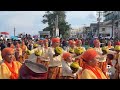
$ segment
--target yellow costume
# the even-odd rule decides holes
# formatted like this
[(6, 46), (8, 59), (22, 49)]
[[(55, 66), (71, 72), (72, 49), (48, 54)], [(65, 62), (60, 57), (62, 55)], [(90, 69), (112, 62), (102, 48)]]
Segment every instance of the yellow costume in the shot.
[(79, 55), (86, 51), (84, 47), (78, 47), (74, 49), (75, 54)]
[[(0, 79), (12, 79), (10, 78), (12, 74), (12, 73), (8, 67), (5, 63), (2, 63), (0, 66)], [(21, 63), (17, 61), (13, 61), (15, 70), (14, 72), (17, 74), (19, 74), (19, 70), (22, 64)]]
[(43, 46), (42, 51), (42, 55), (38, 57), (36, 62), (39, 63), (43, 64), (44, 65), (48, 68), (49, 63), (50, 59), (48, 53), (48, 49), (50, 48), (44, 48)]
[(22, 60), (20, 62), (22, 63), (26, 60), (24, 59), (28, 59), (28, 56), (26, 52), (28, 49), (26, 45), (25, 45), (23, 41), (21, 46), (22, 52)]
[[(38, 61), (36, 60), (40, 58), (38, 57), (41, 56), (43, 52), (41, 51), (43, 51), (41, 46), (38, 46), (38, 47), (31, 50), (30, 52), (29, 59), (30, 59), (34, 62)], [(39, 56), (36, 56), (37, 54)], [(35, 54), (36, 52), (36, 55)]]
[[(81, 79), (107, 79), (103, 72), (102, 71), (97, 65), (97, 63), (96, 59), (93, 58), (97, 57), (98, 53), (93, 49), (88, 49), (87, 51), (83, 53), (82, 57), (84, 60), (85, 61), (82, 73), (81, 74)], [(95, 63), (96, 61), (96, 65)]]
[(2, 61), (1, 50), (0, 52), (0, 61)]
[(109, 49), (115, 48), (114, 47), (114, 46), (105, 46)]
[(48, 71), (48, 78), (51, 79), (60, 79), (62, 75), (62, 59), (61, 55), (55, 56), (54, 58), (55, 51), (54, 53), (55, 48), (51, 47), (50, 47), (48, 51), (48, 54), (50, 59)]
[[(90, 70), (88, 69), (86, 69), (82, 72), (81, 79), (98, 79), (96, 75)], [(100, 79), (108, 79), (106, 77), (101, 70), (102, 69), (97, 69), (100, 74), (102, 78)]]
[(94, 49), (98, 54), (102, 54), (102, 50), (99, 46), (99, 48), (94, 47)]

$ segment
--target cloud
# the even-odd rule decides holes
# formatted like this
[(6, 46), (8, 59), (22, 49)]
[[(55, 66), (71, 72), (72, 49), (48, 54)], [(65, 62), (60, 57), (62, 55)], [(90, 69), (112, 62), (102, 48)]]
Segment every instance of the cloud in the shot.
[(96, 18), (96, 11), (70, 11), (69, 13), (69, 11), (65, 14), (67, 15), (66, 20), (70, 23), (73, 28), (80, 27), (84, 25), (84, 24), (88, 25), (94, 21), (98, 20)]
[(75, 18), (80, 19), (84, 19), (90, 14), (94, 14), (95, 16), (96, 11), (70, 11), (72, 12), (68, 12), (66, 13), (68, 18), (71, 17), (72, 20), (72, 18), (77, 19)]
[(96, 15), (95, 17), (94, 13), (89, 13), (91, 14), (88, 14), (87, 18), (92, 19), (96, 19)]

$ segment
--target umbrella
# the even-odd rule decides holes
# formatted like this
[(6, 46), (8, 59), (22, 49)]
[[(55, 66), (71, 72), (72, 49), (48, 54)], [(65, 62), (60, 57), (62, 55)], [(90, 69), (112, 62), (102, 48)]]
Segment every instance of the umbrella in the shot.
[(0, 32), (0, 34), (9, 35), (9, 33), (7, 32)]

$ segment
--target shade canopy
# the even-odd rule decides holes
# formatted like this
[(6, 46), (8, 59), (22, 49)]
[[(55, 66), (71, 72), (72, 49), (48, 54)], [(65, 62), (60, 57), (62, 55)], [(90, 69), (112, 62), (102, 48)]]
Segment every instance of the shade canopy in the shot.
[(7, 32), (0, 32), (0, 34), (9, 35), (9, 33)]

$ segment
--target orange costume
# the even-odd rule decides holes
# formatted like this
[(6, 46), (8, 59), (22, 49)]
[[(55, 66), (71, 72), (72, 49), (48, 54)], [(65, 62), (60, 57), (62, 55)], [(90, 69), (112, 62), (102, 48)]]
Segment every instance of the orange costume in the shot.
[[(76, 71), (74, 69), (76, 68), (73, 69), (74, 66), (77, 66), (72, 63), (74, 62), (70, 61), (68, 62), (66, 59), (71, 56), (71, 54), (67, 52), (66, 52), (64, 53), (63, 54), (62, 67), (62, 78), (65, 79), (80, 79), (79, 74), (82, 68), (78, 67), (80, 68)], [(70, 59), (69, 58), (69, 60), (70, 60)], [(72, 65), (73, 65), (73, 66), (72, 67)], [(75, 72), (74, 73), (74, 71), (75, 71)]]
[(71, 40), (69, 40), (69, 45), (66, 50), (66, 51), (71, 53), (74, 54), (75, 45), (75, 41)]
[[(48, 68), (49, 62), (48, 51), (49, 47), (47, 46), (48, 47), (44, 47), (40, 48), (42, 49), (42, 57), (44, 58), (37, 58), (37, 61), (35, 62), (40, 63), (44, 65)], [(43, 39), (43, 42), (44, 44), (49, 42), (48, 41), (46, 38), (44, 41)]]
[(115, 47), (111, 45), (111, 41), (109, 41), (107, 47), (109, 49), (113, 49)]
[[(5, 60), (4, 61), (0, 66), (0, 79), (18, 79), (19, 75), (19, 73), (18, 73), (21, 66), (21, 63), (17, 62), (19, 61), (14, 61), (14, 60), (9, 63)], [(13, 48), (7, 48), (3, 49), (2, 53), (2, 57), (5, 58), (7, 53), (9, 52), (9, 53), (13, 52), (12, 53), (14, 52)]]
[(82, 72), (81, 79), (107, 79), (105, 75), (103, 74), (102, 70), (98, 67), (97, 66), (95, 67), (94, 68), (86, 64), (85, 65), (84, 70)]
[(99, 67), (108, 79), (109, 78), (110, 78), (108, 74), (107, 73), (108, 71), (107, 66), (107, 62), (105, 61), (106, 62), (99, 63)]
[(110, 49), (115, 48), (113, 46), (109, 45), (108, 44), (107, 48)]
[(75, 58), (75, 62), (79, 63), (79, 66), (82, 67), (83, 67), (85, 62), (83, 60), (81, 56), (77, 58)]
[(19, 44), (17, 43), (16, 47), (15, 56), (17, 61), (22, 62), (22, 58), (23, 60), (22, 55), (22, 49), (21, 49)]
[(114, 66), (116, 70), (115, 71), (114, 77), (115, 79), (119, 79), (120, 77), (120, 45), (116, 45), (115, 47), (116, 53), (114, 55), (115, 65)]
[(62, 54), (64, 55), (62, 56), (64, 60), (63, 60), (62, 61), (62, 78), (65, 79), (74, 79), (74, 74), (73, 76), (72, 69), (70, 68), (70, 64), (73, 62), (69, 62), (65, 61), (65, 59), (66, 59), (71, 56), (71, 54), (67, 52)]
[(77, 40), (76, 42), (76, 46), (79, 48), (80, 48), (84, 51), (86, 51), (85, 47), (80, 46), (82, 45), (82, 41), (81, 40)]
[(14, 49), (16, 47), (12, 44), (9, 46)]
[(117, 60), (115, 65), (116, 66), (114, 66), (116, 70), (115, 73), (114, 77), (115, 79), (119, 79), (120, 77), (120, 67), (118, 62)]
[(98, 54), (102, 54), (102, 48), (101, 50), (100, 45), (98, 47), (98, 43), (99, 45), (100, 43), (100, 41), (96, 39), (96, 40), (93, 41), (95, 48), (94, 46), (94, 50), (96, 50)]
[(0, 62), (3, 60), (1, 54), (1, 49), (0, 52)]
[(88, 62), (92, 60), (98, 55), (96, 51), (93, 49), (88, 49), (82, 56), (82, 57), (86, 63), (85, 63), (83, 69), (82, 73), (81, 74), (81, 79), (107, 79), (103, 72), (102, 71), (98, 66), (94, 66), (94, 67), (89, 65), (88, 63), (87, 65), (87, 61)]
[(27, 47), (24, 42), (23, 40), (21, 48), (22, 50), (22, 58), (23, 56), (22, 61), (19, 62), (23, 63), (25, 59), (28, 59), (28, 55), (26, 54), (27, 48)]
[[(75, 58), (75, 62), (78, 62), (80, 67), (83, 67), (85, 62), (84, 62), (82, 58), (82, 53), (79, 57)], [(87, 50), (85, 48), (80, 46), (82, 43), (82, 41), (81, 40), (77, 40), (76, 43), (77, 48), (82, 48), (80, 49), (84, 52), (83, 53)]]
[(12, 68), (9, 63), (6, 62), (2, 63), (0, 67), (1, 67), (0, 70), (0, 78), (3, 79), (18, 79), (19, 75), (18, 72), (21, 66), (21, 65), (22, 64), (17, 61), (12, 61), (11, 65), (12, 63)]
[[(50, 47), (48, 51), (48, 54), (50, 59), (48, 71), (48, 79), (60, 79), (62, 74), (62, 61), (61, 63), (62, 58), (61, 55), (59, 55), (55, 57), (52, 56), (55, 54), (54, 50), (55, 48), (54, 47)], [(59, 43), (60, 42), (60, 38), (52, 38), (52, 43)]]
[[(12, 43), (10, 46), (11, 49), (12, 47), (15, 51), (15, 47)], [(16, 59), (17, 58), (14, 58), (14, 62)]]
[(43, 40), (39, 40), (39, 44), (42, 45), (43, 44)]
[(119, 73), (120, 75), (120, 67), (118, 62), (119, 62), (120, 57), (120, 53), (117, 53), (115, 56), (115, 58), (116, 62), (114, 68), (115, 66), (115, 70), (116, 69), (114, 78), (117, 79), (119, 79), (120, 78)]

